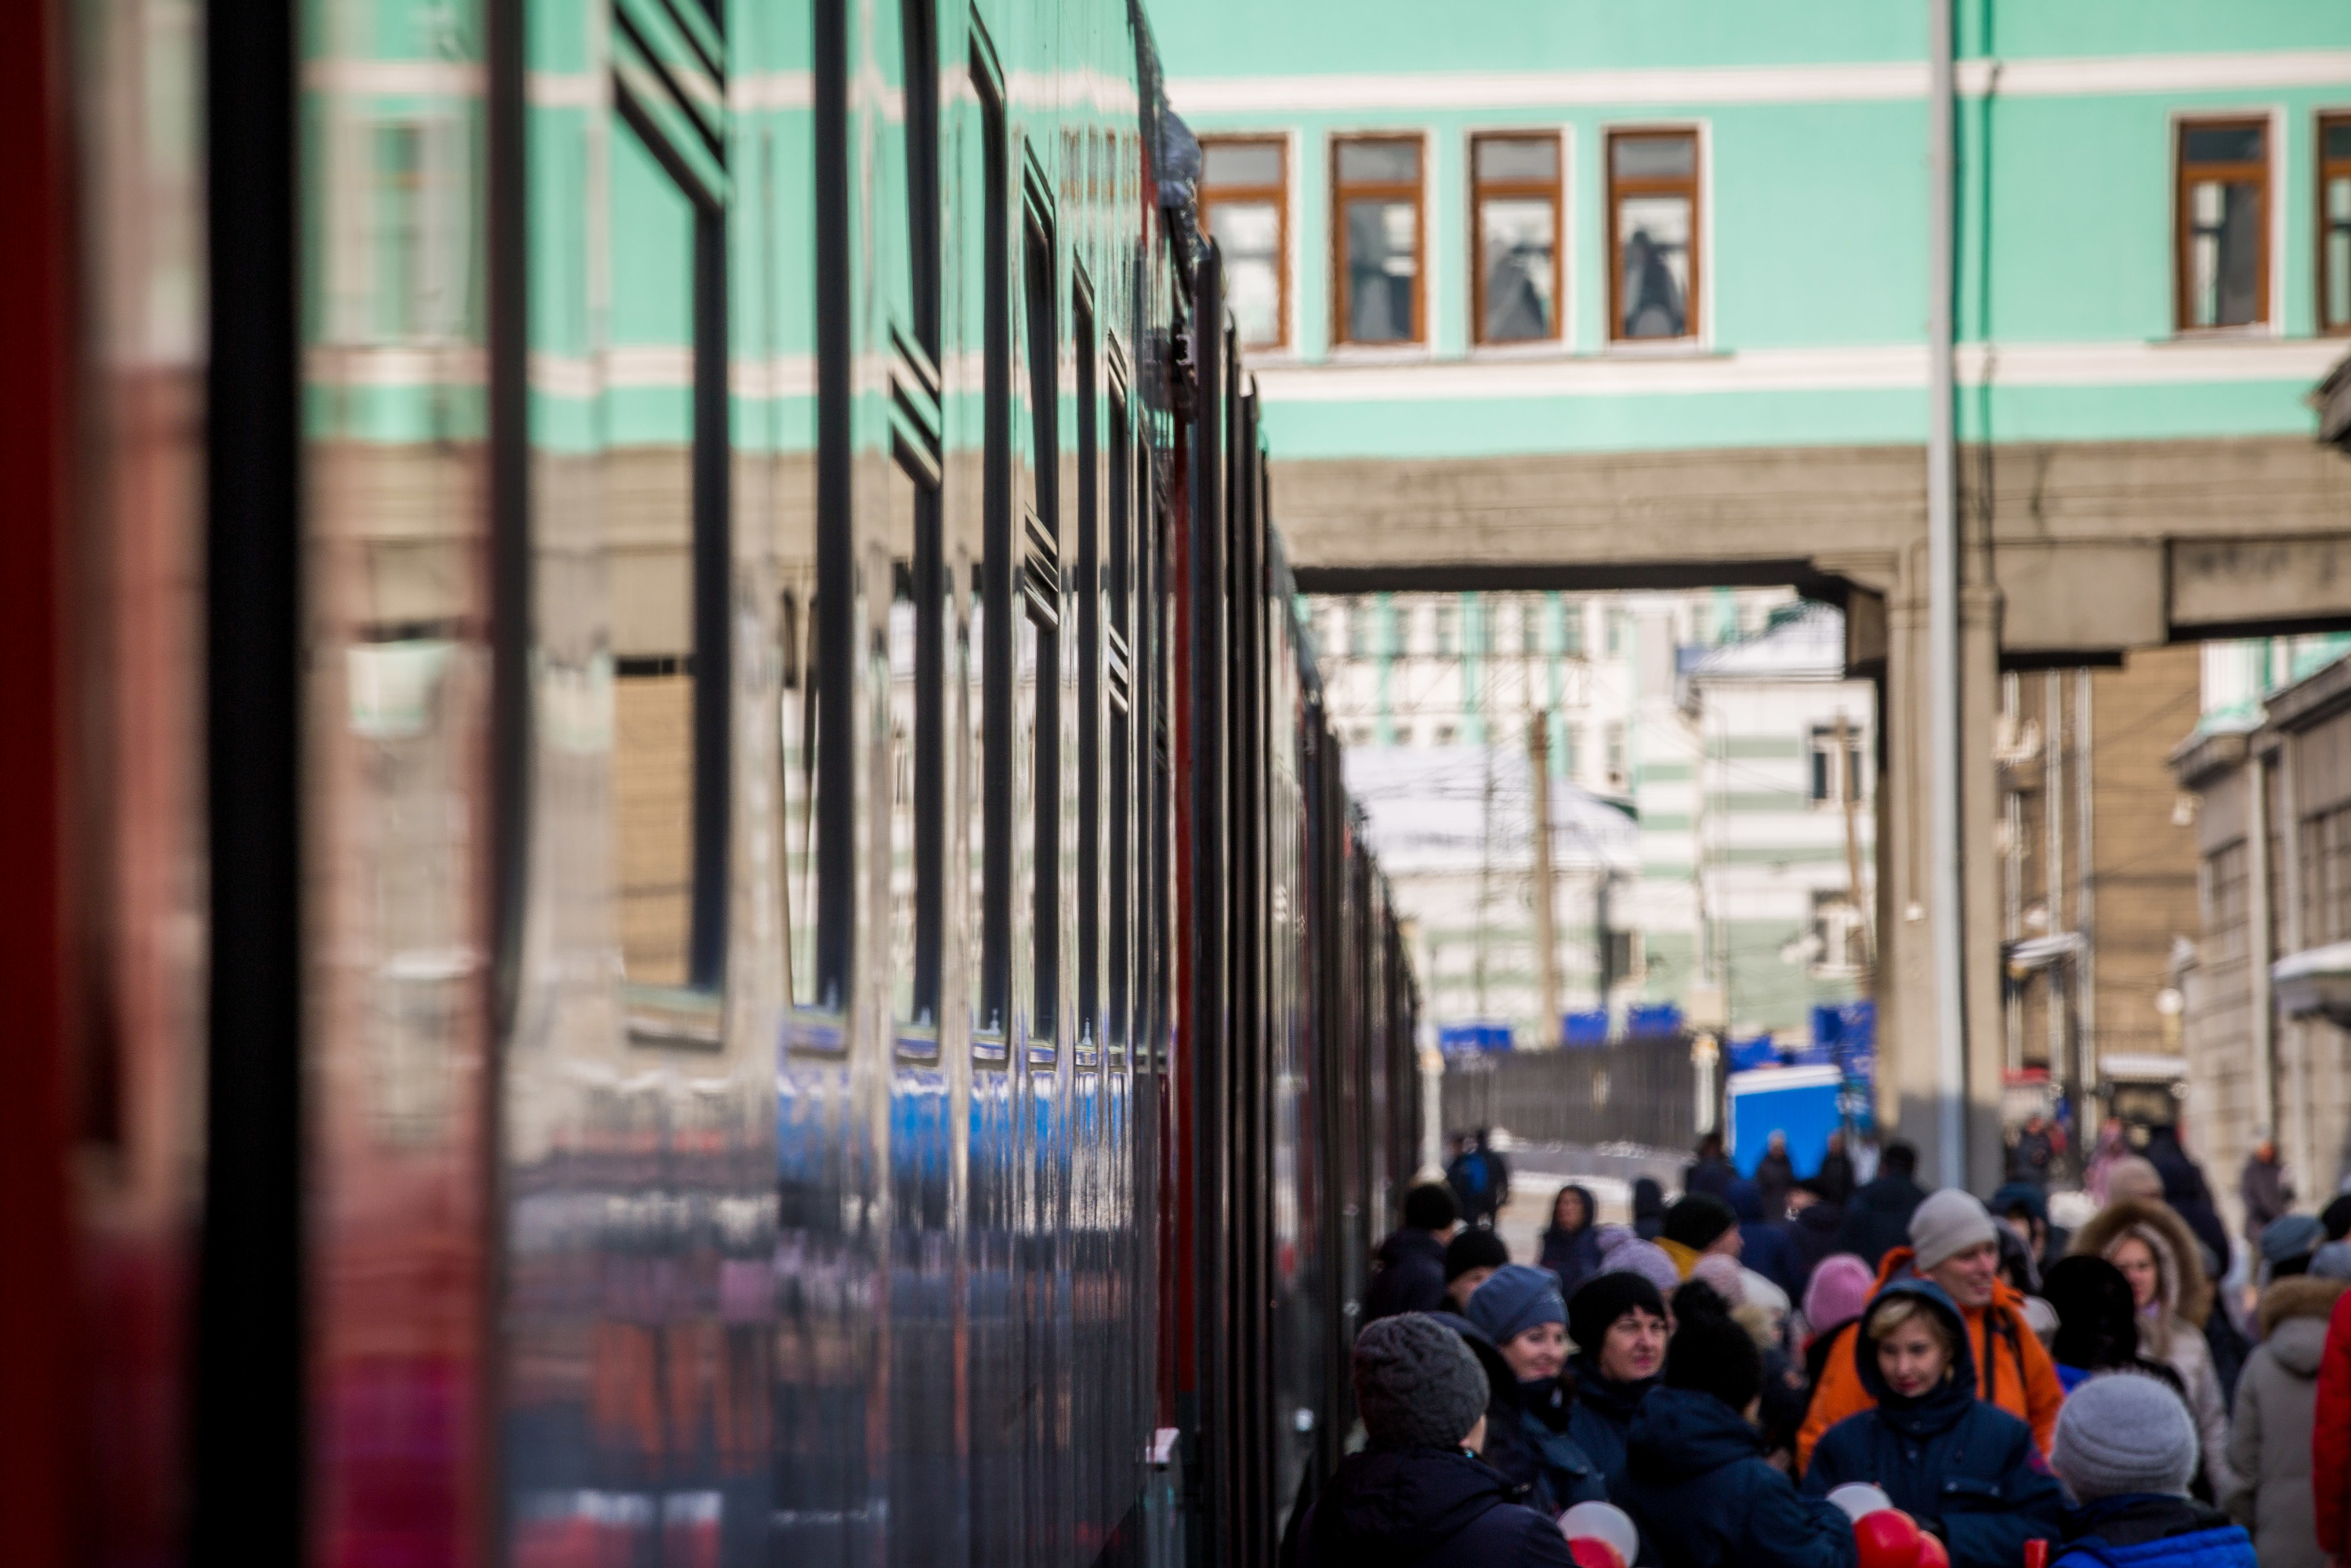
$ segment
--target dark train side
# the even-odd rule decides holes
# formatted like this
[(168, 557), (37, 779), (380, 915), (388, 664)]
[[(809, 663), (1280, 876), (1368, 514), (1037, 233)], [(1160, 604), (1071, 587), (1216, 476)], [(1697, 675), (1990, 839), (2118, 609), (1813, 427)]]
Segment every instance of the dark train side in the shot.
[(1345, 1441), (1354, 1300), (1418, 1158), (1417, 994), (1384, 880), (1364, 844), (1272, 515), (1260, 412), (1191, 202), (1198, 150), (1167, 109), (1141, 10), (1103, 0), (980, 1), (266, 0), (209, 10), (143, 0), (9, 13), (0, 181), (16, 225), (0, 375), (16, 520), (0, 531), (1, 989), (12, 1005), (12, 1093), (0, 1102), (0, 1512), (17, 1563), (589, 1564), (1262, 1563)]

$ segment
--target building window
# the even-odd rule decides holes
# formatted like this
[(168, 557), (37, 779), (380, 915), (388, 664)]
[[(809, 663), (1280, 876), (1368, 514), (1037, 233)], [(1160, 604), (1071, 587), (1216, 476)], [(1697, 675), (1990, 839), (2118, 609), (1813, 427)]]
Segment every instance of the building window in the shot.
[(1561, 606), (1562, 635), (1561, 652), (1568, 657), (1582, 657), (1585, 648), (1585, 604), (1581, 599), (1569, 598)]
[(1624, 654), (1624, 633), (1626, 622), (1625, 614), (1618, 605), (1610, 602), (1604, 611), (1604, 631), (1605, 653), (1612, 658)]
[(1625, 728), (1622, 721), (1611, 721), (1604, 727), (1604, 757), (1605, 782), (1608, 787), (1622, 789), (1626, 784), (1628, 777)]
[(1860, 732), (1848, 727), (1844, 733), (1844, 768), (1837, 767), (1838, 732), (1834, 726), (1822, 726), (1812, 728), (1809, 747), (1809, 797), (1815, 804), (1842, 805), (1849, 800), (1858, 802), (1867, 800), (1864, 769), (1864, 738)]
[(1525, 656), (1540, 656), (1543, 652), (1543, 602), (1536, 600), (1521, 600), (1517, 606), (1519, 625), (1519, 652)]
[(1859, 968), (1865, 946), (1860, 914), (1844, 891), (1815, 892), (1813, 895), (1813, 925), (1809, 942), (1814, 972), (1826, 975), (1850, 974)]
[(1452, 656), (1459, 651), (1458, 606), (1449, 601), (1439, 601), (1432, 607), (1432, 651), (1437, 657)]
[(2351, 333), (2351, 114), (2323, 117), (2319, 126), (2320, 170), (2320, 329), (2330, 334)]
[(2268, 316), (2267, 198), (2267, 122), (2260, 120), (2185, 122), (2179, 127), (2178, 208), (2178, 328), (2182, 331), (2261, 324)]
[(1472, 159), (1477, 253), (1475, 316), (1479, 343), (1507, 343), (1552, 340), (1559, 336), (1561, 193), (1559, 137), (1550, 136), (1479, 136), (1472, 140)]
[(1203, 170), (1198, 202), (1203, 227), (1218, 246), (1224, 267), (1227, 300), (1244, 348), (1280, 347), (1287, 341), (1286, 257), (1288, 231), (1285, 143), (1279, 139), (1218, 140), (1203, 141)]
[(1669, 340), (1695, 337), (1698, 329), (1695, 303), (1698, 271), (1698, 137), (1693, 131), (1613, 132), (1607, 140), (1611, 259), (1611, 338), (1616, 340)]
[(1371, 345), (1415, 343), (1422, 339), (1421, 250), (1422, 145), (1417, 139), (1387, 138), (1341, 140), (1334, 148), (1334, 207), (1337, 216), (1336, 339), (1340, 343)]

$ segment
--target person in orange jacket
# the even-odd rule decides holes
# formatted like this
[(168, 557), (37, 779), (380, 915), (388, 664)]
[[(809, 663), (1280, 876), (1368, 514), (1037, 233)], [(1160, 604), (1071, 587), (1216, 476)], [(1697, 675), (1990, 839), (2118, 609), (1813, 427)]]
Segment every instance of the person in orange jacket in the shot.
[[(1993, 1219), (1976, 1198), (1959, 1189), (1935, 1191), (1916, 1208), (1908, 1226), (1911, 1247), (1890, 1249), (1882, 1260), (1872, 1294), (1901, 1277), (1922, 1277), (1940, 1286), (1961, 1310), (1977, 1370), (1979, 1396), (2028, 1422), (2042, 1453), (2048, 1454), (2064, 1395), (2053, 1363), (2022, 1313), (2023, 1297), (1999, 1276), (2000, 1249)], [(1797, 1444), (1799, 1465), (1808, 1465), (1814, 1445), (1833, 1425), (1877, 1403), (1861, 1381), (1850, 1343), (1832, 1350), (1813, 1396)]]

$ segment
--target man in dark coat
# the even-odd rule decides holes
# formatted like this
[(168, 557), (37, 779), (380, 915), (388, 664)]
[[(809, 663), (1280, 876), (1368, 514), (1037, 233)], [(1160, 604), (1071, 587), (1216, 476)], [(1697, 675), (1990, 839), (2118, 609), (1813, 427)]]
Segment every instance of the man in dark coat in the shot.
[(1768, 1136), (1766, 1152), (1760, 1157), (1752, 1179), (1761, 1197), (1764, 1217), (1775, 1221), (1784, 1217), (1786, 1199), (1797, 1178), (1783, 1131), (1774, 1128)]
[(2044, 1115), (2037, 1112), (2027, 1118), (2008, 1147), (2008, 1179), (2012, 1182), (2022, 1182), (2046, 1188), (2058, 1148), (2059, 1136)]
[(2279, 1155), (2275, 1143), (2265, 1132), (2258, 1135), (2241, 1175), (2241, 1193), (2243, 1207), (2246, 1240), (2258, 1251), (2262, 1229), (2269, 1222), (2292, 1211), (2296, 1194)]
[(2215, 1207), (2210, 1187), (2200, 1168), (2186, 1152), (2174, 1127), (2167, 1125), (2153, 1129), (2144, 1153), (2161, 1178), (2163, 1200), (2183, 1219), (2210, 1255), (2206, 1261), (2208, 1277), (2218, 1280), (2229, 1270), (2232, 1251), (2226, 1228)]
[(1727, 1200), (1729, 1184), (1737, 1178), (1736, 1167), (1726, 1155), (1723, 1136), (1718, 1132), (1708, 1132), (1699, 1142), (1695, 1161), (1684, 1169), (1684, 1194), (1701, 1193)]
[(1813, 1179), (1817, 1183), (1820, 1195), (1825, 1201), (1842, 1207), (1850, 1198), (1856, 1185), (1855, 1170), (1851, 1157), (1846, 1151), (1844, 1132), (1840, 1129), (1829, 1133), (1825, 1152), (1819, 1169)]
[(1828, 1198), (1826, 1186), (1816, 1177), (1800, 1181), (1790, 1196), (1791, 1217), (1780, 1227), (1788, 1241), (1799, 1283), (1792, 1297), (1800, 1299), (1820, 1260), (1834, 1251), (1844, 1215), (1841, 1203)]
[(1847, 1205), (1834, 1250), (1855, 1253), (1875, 1269), (1888, 1249), (1907, 1244), (1910, 1217), (1927, 1195), (1916, 1181), (1917, 1150), (1907, 1142), (1895, 1141), (1884, 1148), (1876, 1178), (1856, 1192)]
[(1856, 1568), (1858, 1554), (1851, 1522), (1835, 1505), (1800, 1497), (1789, 1479), (1765, 1460), (1750, 1414), (1759, 1403), (1763, 1376), (1762, 1356), (1745, 1330), (1728, 1317), (1700, 1312), (1681, 1321), (1668, 1351), (1663, 1384), (1644, 1398), (1630, 1422), (1626, 1473), (1614, 1495), (1644, 1533), (1644, 1560), (1667, 1568)]
[(1741, 1179), (1732, 1185), (1729, 1200), (1737, 1217), (1741, 1236), (1741, 1265), (1764, 1276), (1787, 1293), (1792, 1302), (1801, 1297), (1802, 1270), (1786, 1231), (1786, 1220), (1767, 1221), (1767, 1203), (1757, 1183)]
[(1382, 1241), (1376, 1255), (1376, 1267), (1364, 1295), (1362, 1321), (1366, 1323), (1403, 1312), (1434, 1311), (1445, 1305), (1444, 1258), (1447, 1245), (1458, 1221), (1458, 1210), (1451, 1192), (1442, 1185), (1427, 1183), (1414, 1186), (1405, 1196), (1403, 1226)]
[(1573, 1568), (1566, 1542), (1552, 1519), (1514, 1500), (1512, 1486), (1471, 1451), (1484, 1439), (1489, 1386), (1474, 1355), (1455, 1332), (1425, 1314), (1408, 1313), (1378, 1322), (1361, 1333), (1353, 1355), (1353, 1383), (1369, 1447), (1345, 1458), (1307, 1513), (1300, 1531), (1300, 1568)]
[[(2022, 1560), (2027, 1540), (2053, 1541), (2059, 1535), (2065, 1504), (2061, 1488), (2040, 1457), (2030, 1425), (1976, 1396), (1977, 1375), (1963, 1319), (1949, 1296), (1931, 1281), (1913, 1278), (1896, 1281), (1878, 1292), (1864, 1314), (1855, 1364), (1864, 1385), (1877, 1406), (1832, 1426), (1813, 1449), (1802, 1489), (1807, 1497), (1824, 1498), (1836, 1486), (1849, 1482), (1873, 1482), (1946, 1544), (1952, 1568), (2011, 1568)], [(1940, 1375), (1925, 1391), (1905, 1396), (1888, 1383), (1872, 1329), (1882, 1334), (1893, 1303), (1915, 1302), (1908, 1318), (1929, 1313), (1949, 1359)]]

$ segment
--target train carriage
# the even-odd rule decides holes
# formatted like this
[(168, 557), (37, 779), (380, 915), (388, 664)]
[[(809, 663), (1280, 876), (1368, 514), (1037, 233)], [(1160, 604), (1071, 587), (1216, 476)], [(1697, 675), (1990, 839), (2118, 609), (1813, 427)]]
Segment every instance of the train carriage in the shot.
[(618, 1563), (1266, 1562), (1344, 1439), (1353, 1296), (1417, 1158), (1416, 1004), (1393, 918), (1347, 797), (1271, 516), (1259, 409), (1189, 199), (1197, 151), (1166, 109), (1142, 12), (1102, 0), (921, 1), (529, 0), (215, 6), (117, 0), (67, 30), (57, 5), (14, 13), (7, 57), (64, 63), (24, 83), (0, 167), (29, 235), (11, 315), (26, 526), (9, 532), (0, 620), (37, 635), (0, 679), (20, 753), (0, 834), (25, 875), (1, 951), (32, 1091), (4, 1111), (16, 1338), (45, 1374), (0, 1381), (14, 1561)]

